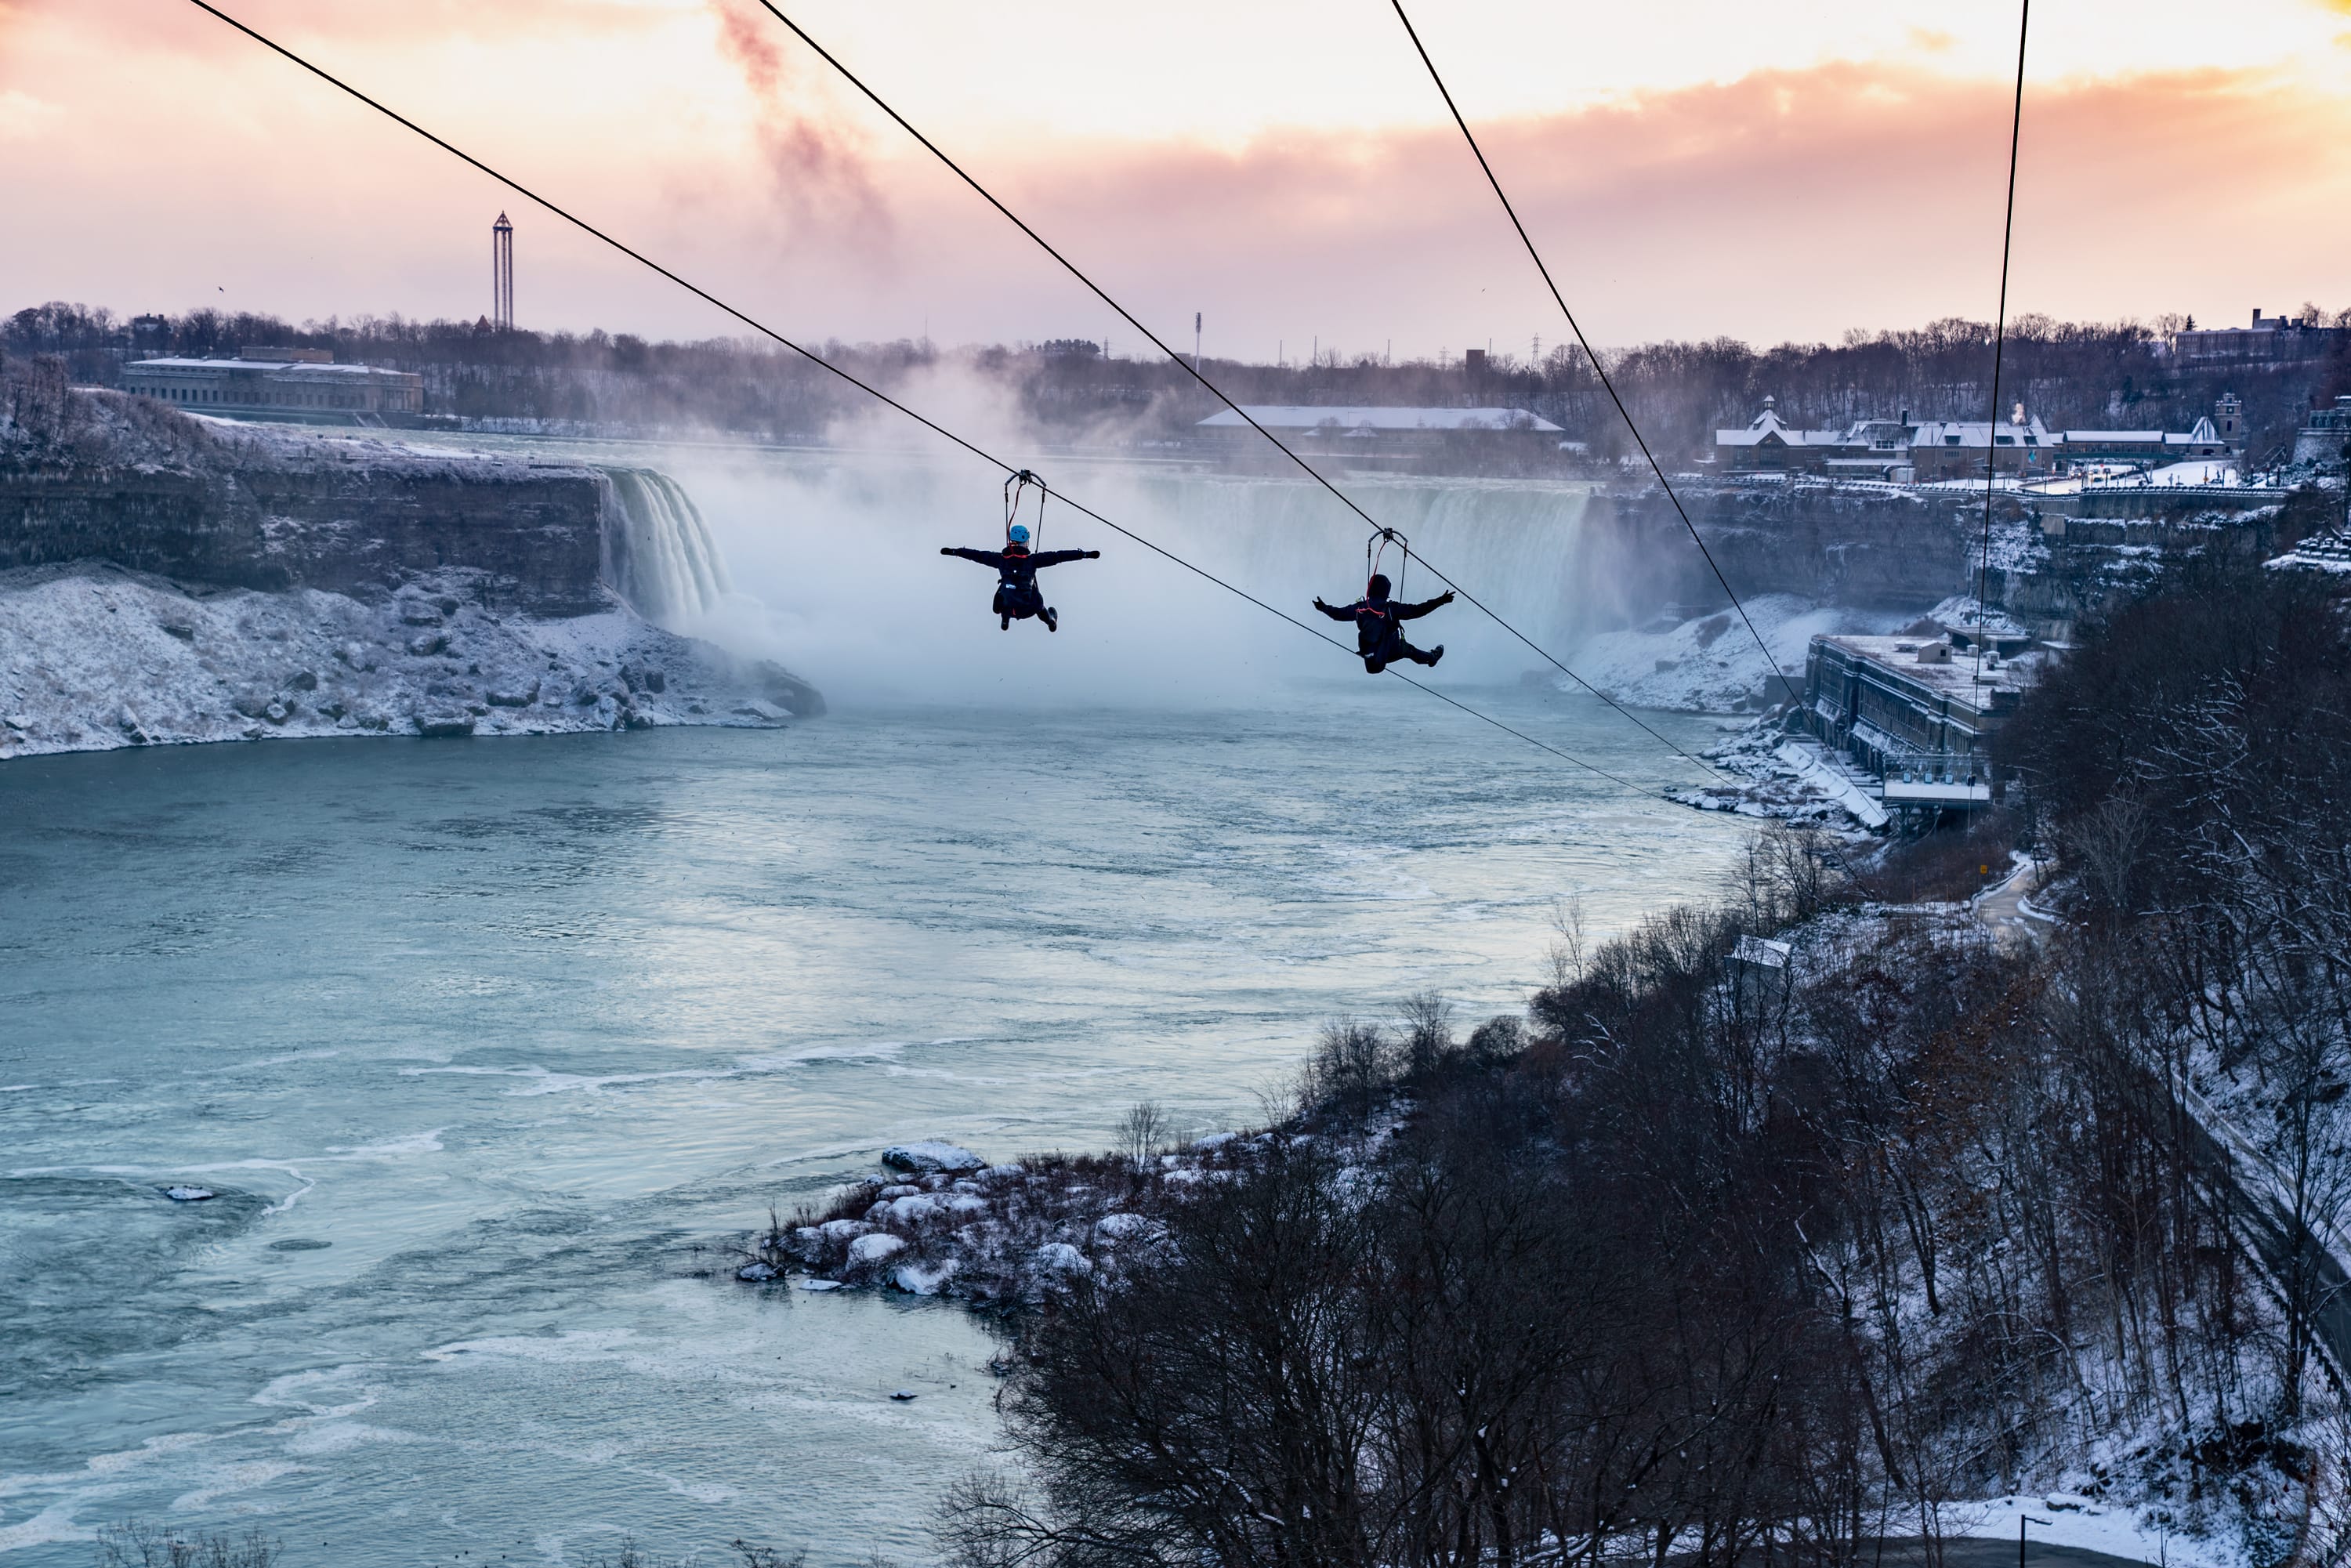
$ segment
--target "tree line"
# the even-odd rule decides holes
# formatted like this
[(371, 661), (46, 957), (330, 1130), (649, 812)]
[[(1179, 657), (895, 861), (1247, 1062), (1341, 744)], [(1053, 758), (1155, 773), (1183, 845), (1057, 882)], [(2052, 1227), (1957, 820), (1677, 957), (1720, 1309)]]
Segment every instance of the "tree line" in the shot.
[[(812, 440), (871, 405), (856, 390), (777, 345), (752, 338), (661, 343), (625, 334), (490, 330), (486, 323), (367, 316), (295, 323), (273, 315), (203, 309), (134, 323), (103, 308), (52, 301), (0, 320), (0, 352), (63, 355), (77, 381), (112, 385), (125, 359), (158, 351), (208, 356), (261, 345), (309, 347), (424, 376), (428, 412), (470, 421), (512, 420), (632, 433), (709, 432), (774, 441)], [(1840, 342), (1755, 347), (1733, 339), (1653, 343), (1604, 352), (1602, 364), (1661, 458), (1682, 465), (1708, 454), (1715, 429), (1744, 425), (1771, 396), (1783, 420), (1810, 426), (1842, 426), (1862, 417), (1985, 418), (1991, 404), (1991, 324), (1953, 318), (1907, 329), (1847, 333)], [(2351, 390), (2351, 353), (2288, 365), (2222, 367), (2178, 363), (2167, 350), (2173, 322), (2074, 323), (2030, 314), (2008, 323), (1999, 413), (2018, 402), (2053, 427), (2189, 428), (2227, 391), (2243, 399), (2256, 459), (2289, 444), (2311, 402)], [(1111, 357), (1092, 340), (1056, 339), (1035, 344), (943, 350), (926, 341), (810, 344), (832, 362), (893, 394), (942, 367), (962, 370), (1004, 386), (1040, 434), (1066, 440), (1176, 441), (1220, 404), (1165, 358)], [(1604, 463), (1635, 453), (1590, 357), (1572, 346), (1541, 354), (1394, 360), (1384, 353), (1315, 353), (1306, 363), (1260, 364), (1211, 357), (1205, 371), (1238, 401), (1254, 403), (1518, 406), (1555, 423)], [(2310, 307), (2304, 316), (2338, 326), (2351, 319)]]

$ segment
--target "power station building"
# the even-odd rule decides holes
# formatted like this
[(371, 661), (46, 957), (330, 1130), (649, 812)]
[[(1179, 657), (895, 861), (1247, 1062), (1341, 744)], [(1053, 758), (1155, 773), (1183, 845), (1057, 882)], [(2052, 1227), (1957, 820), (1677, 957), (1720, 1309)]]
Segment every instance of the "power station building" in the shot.
[(388, 416), (413, 416), (424, 412), (422, 375), (363, 365), (336, 364), (327, 350), (272, 347), (246, 349), (231, 359), (162, 358), (132, 361), (122, 369), (122, 389), (193, 411), (232, 416), (307, 419), (323, 423), (365, 423)]

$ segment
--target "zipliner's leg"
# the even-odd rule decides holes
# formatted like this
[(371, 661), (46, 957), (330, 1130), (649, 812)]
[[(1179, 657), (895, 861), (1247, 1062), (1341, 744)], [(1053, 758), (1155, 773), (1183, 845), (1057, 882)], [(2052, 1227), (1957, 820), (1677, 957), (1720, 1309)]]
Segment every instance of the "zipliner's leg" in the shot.
[(1442, 643), (1432, 650), (1425, 651), (1417, 648), (1407, 643), (1398, 643), (1395, 655), (1426, 666), (1434, 666), (1440, 661), (1444, 652)]

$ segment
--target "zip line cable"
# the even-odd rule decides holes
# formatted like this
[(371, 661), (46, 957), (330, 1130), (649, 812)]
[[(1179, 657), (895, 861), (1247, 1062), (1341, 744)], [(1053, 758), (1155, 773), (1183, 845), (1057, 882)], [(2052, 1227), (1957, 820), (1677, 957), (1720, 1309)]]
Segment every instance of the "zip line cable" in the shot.
[[(758, 0), (761, 6), (1065, 270), (1205, 389), (1364, 522), (1378, 530), (1383, 525), (1202, 373), (1196, 356), (1188, 360), (1149, 329), (833, 55), (769, 0)], [(1506, 619), (1421, 556), (1429, 573), (1581, 686), (1680, 757), (1719, 779), (1729, 775), (1672, 741), (1521, 632)]]
[(1725, 591), (1771, 669), (1787, 689), (1792, 702), (1802, 704), (1800, 695), (1770, 650), (1696, 527), (1560, 290), (1399, 0), (1390, 0), (1397, 16), (1505, 212), (1611, 400), (1714, 576)]
[[(2004, 345), (2005, 301), (2008, 289), (2021, 130), (2021, 118), (2029, 26), (2030, 0), (2022, 0), (2016, 86), (2012, 109), (2011, 135), (2001, 268), (2001, 276), (1987, 444), (1987, 486), (1978, 581), (1975, 681), (1980, 697), (1988, 615), (1986, 598), (1997, 461), (1997, 430)], [(2021, 459), (2022, 432), (2019, 431)]]
[[(394, 110), (204, 0), (189, 0), (192, 5), (583, 232), (672, 282), (713, 307), (1009, 476), (1022, 471), (778, 332)], [(1328, 634), (1095, 511), (1064, 493), (1046, 489), (1078, 512), (1353, 657), (1355, 652)], [(1656, 793), (1516, 728), (1453, 696), (1391, 669), (1385, 673), (1513, 737), (1635, 793), (1652, 797)]]

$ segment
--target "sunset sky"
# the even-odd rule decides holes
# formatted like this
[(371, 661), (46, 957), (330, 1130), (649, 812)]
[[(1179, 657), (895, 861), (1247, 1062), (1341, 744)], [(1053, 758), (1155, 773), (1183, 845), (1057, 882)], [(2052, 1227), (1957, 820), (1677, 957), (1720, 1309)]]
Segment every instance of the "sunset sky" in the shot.
[[(1384, 0), (1206, 0), (1178, 7), (1062, 0), (805, 0), (784, 7), (1157, 329), (1188, 346), (1197, 308), (1211, 353), (1301, 358), (1310, 346), (1411, 356), (1487, 342), (1520, 353), (1564, 330)], [(1422, 0), (1415, 17), (1587, 329), (1601, 344), (1711, 336), (1812, 340), (1994, 308), (2016, 12), (1909, 4)], [(1119, 353), (1143, 345), (747, 0), (217, 0), (225, 9), (785, 331), (819, 340), (930, 336), (943, 343), (1106, 336)], [(476, 316), (488, 308), (488, 225), (502, 207), (516, 219), (520, 323), (695, 338), (736, 330), (725, 319), (179, 0), (0, 0), (0, 309), (62, 298), (130, 312), (214, 305), (291, 315)], [(2042, 0), (2030, 46), (2011, 309), (2105, 319), (2179, 311), (2234, 324), (2254, 308), (2351, 305), (2351, 0), (2241, 0), (2231, 5)]]

